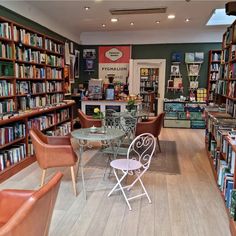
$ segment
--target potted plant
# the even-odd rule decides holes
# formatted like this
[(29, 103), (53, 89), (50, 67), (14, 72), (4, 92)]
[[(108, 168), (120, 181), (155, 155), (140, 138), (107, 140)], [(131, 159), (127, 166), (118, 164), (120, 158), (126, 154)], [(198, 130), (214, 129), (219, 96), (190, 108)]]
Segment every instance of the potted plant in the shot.
[(103, 114), (98, 107), (93, 109), (95, 110), (94, 111), (93, 118), (98, 119), (102, 119), (103, 118)]
[(128, 111), (131, 111), (136, 109), (135, 102), (135, 100), (134, 99), (130, 99), (129, 101), (128, 99), (127, 106), (126, 107)]

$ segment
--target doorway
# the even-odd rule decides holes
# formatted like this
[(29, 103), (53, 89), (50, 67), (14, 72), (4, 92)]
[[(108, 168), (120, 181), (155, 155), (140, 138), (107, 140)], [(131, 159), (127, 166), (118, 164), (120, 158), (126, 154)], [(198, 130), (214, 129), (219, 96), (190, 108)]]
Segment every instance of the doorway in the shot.
[[(159, 114), (164, 111), (163, 110), (163, 102), (165, 94), (165, 80), (166, 60), (164, 59), (131, 59), (130, 61), (129, 88), (130, 94), (139, 94), (143, 96), (144, 99), (146, 95), (146, 97), (149, 96), (144, 94), (150, 93), (153, 91), (151, 87), (157, 86), (156, 90), (157, 88), (156, 94), (158, 98), (157, 103), (157, 114)], [(150, 86), (150, 90), (148, 90), (149, 88)], [(142, 72), (144, 71), (145, 73)], [(156, 80), (158, 81), (153, 81)]]

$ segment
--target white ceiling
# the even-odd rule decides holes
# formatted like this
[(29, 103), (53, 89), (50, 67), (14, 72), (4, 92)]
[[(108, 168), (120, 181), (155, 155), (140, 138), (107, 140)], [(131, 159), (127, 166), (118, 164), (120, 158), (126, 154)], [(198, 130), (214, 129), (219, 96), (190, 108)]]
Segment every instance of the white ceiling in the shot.
[[(213, 10), (217, 8), (224, 8), (225, 3), (230, 1), (206, 0), (204, 1), (192, 0), (188, 2), (184, 0), (180, 0), (170, 1), (166, 0), (158, 1), (109, 1), (105, 0), (95, 1), (84, 0), (76, 1), (14, 1), (16, 6), (24, 2), (28, 4), (28, 12), (32, 11), (35, 12), (39, 11), (49, 19), (59, 25), (72, 35), (74, 40), (76, 37), (78, 42), (81, 38), (81, 35), (92, 36), (93, 38), (96, 34), (101, 35), (101, 32), (107, 34), (127, 32), (127, 31), (135, 33), (146, 31), (150, 33), (152, 31), (156, 33), (167, 31), (173, 31), (174, 33), (173, 37), (175, 37), (177, 32), (191, 32), (192, 37), (194, 37), (194, 31), (197, 32), (214, 32), (215, 36), (218, 32), (220, 36), (227, 26), (205, 26)], [(117, 23), (111, 23), (110, 20), (112, 16), (109, 11), (109, 9), (119, 8), (124, 9), (135, 8), (153, 8), (155, 7), (167, 7), (167, 12), (158, 14), (134, 15), (128, 15), (114, 16), (119, 19)], [(168, 14), (175, 14), (176, 18), (173, 20), (166, 19)], [(184, 18), (191, 18), (190, 22), (186, 23)], [(84, 10), (85, 6), (91, 7), (89, 11)], [(130, 22), (134, 22), (134, 26), (130, 26)], [(106, 28), (102, 28), (102, 24), (106, 24)], [(161, 23), (159, 24), (155, 23), (158, 19)]]

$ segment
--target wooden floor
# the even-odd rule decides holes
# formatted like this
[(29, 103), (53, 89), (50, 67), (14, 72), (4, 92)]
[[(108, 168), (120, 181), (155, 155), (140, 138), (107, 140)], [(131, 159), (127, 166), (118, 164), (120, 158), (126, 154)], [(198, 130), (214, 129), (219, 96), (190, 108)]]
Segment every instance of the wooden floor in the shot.
[[(147, 199), (137, 199), (131, 202), (133, 210), (129, 211), (122, 195), (116, 194), (108, 198), (107, 194), (115, 182), (113, 178), (103, 180), (102, 175), (105, 170), (92, 167), (86, 168), (85, 171), (86, 183), (89, 189), (87, 202), (85, 201), (81, 192), (81, 177), (78, 182), (79, 194), (76, 198), (73, 194), (70, 173), (69, 169), (60, 169), (64, 174), (53, 216), (50, 232), (50, 236), (89, 235), (94, 236), (105, 235), (109, 236), (116, 235), (134, 235), (183, 236), (188, 235), (193, 236), (197, 235), (202, 236), (226, 236), (230, 235), (228, 220), (223, 201), (215, 183), (209, 163), (207, 159), (204, 144), (204, 130), (176, 129), (162, 129), (161, 140), (165, 140), (176, 141), (177, 149), (177, 154), (181, 173), (177, 175), (170, 175), (163, 173), (147, 172), (144, 178), (144, 182), (147, 189), (152, 200), (152, 204), (148, 203)], [(41, 172), (36, 162), (0, 185), (0, 189), (9, 188), (18, 188), (33, 189), (38, 187), (40, 180)], [(47, 180), (55, 173), (55, 170), (50, 170), (47, 174)], [(89, 156), (94, 155), (94, 151), (88, 151), (85, 160), (89, 160)], [(138, 188), (133, 190), (138, 191)]]

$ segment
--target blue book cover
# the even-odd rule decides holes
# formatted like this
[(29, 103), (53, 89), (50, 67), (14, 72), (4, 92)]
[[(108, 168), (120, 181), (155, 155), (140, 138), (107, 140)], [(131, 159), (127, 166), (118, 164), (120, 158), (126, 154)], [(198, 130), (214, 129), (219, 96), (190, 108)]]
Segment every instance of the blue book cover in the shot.
[(231, 194), (233, 187), (234, 184), (233, 181), (228, 181), (227, 185), (226, 196), (225, 195), (226, 199), (225, 198), (226, 202), (226, 207), (229, 208), (230, 206), (230, 202)]

